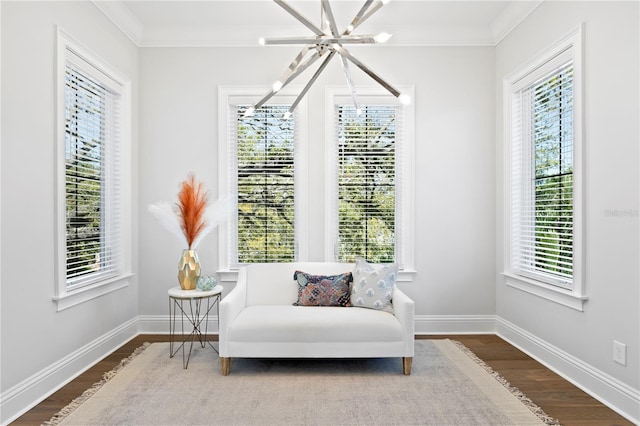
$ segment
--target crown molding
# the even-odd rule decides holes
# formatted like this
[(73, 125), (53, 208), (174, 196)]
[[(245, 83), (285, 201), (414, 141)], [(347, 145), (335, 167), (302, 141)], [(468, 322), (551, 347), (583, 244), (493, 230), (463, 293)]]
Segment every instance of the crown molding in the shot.
[(141, 45), (143, 35), (144, 27), (140, 20), (126, 6), (121, 0), (91, 0), (92, 3), (122, 32), (137, 46), (140, 47)]
[(508, 5), (498, 17), (491, 23), (491, 30), (493, 41), (493, 45), (497, 45), (527, 17), (531, 13), (543, 3), (543, 0), (536, 0), (534, 1), (511, 1)]
[[(274, 28), (266, 25), (228, 25), (212, 27), (195, 26), (191, 27), (173, 26), (161, 27), (145, 27), (135, 14), (130, 11), (122, 0), (90, 0), (121, 31), (138, 47), (258, 47), (258, 37), (273, 37), (287, 35), (296, 35), (300, 33), (300, 26), (291, 26)], [(541, 4), (544, 0), (532, 0), (530, 1), (511, 1), (499, 16), (488, 26), (449, 26), (445, 25), (415, 26), (385, 26), (385, 30), (395, 35), (385, 45), (390, 47), (453, 46), (496, 46), (532, 12)]]

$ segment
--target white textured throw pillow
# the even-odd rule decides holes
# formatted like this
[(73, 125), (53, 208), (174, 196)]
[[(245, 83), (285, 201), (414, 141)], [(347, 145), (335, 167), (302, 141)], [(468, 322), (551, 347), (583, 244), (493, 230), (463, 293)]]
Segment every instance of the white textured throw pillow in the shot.
[(353, 284), (351, 298), (351, 306), (368, 308), (385, 311), (393, 313), (393, 308), (391, 304), (394, 289), (398, 271), (398, 264), (372, 264), (361, 258), (357, 258), (353, 275)]

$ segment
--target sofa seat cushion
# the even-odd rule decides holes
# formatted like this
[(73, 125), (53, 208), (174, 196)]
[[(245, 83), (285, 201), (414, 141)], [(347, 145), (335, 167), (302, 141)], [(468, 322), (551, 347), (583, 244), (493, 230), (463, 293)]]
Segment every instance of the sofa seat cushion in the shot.
[(349, 307), (338, 307), (320, 306), (316, 307), (275, 305), (255, 305), (244, 308), (232, 322), (229, 330), (228, 341), (233, 342), (377, 342), (398, 342), (404, 339), (402, 326), (395, 316), (387, 312)]

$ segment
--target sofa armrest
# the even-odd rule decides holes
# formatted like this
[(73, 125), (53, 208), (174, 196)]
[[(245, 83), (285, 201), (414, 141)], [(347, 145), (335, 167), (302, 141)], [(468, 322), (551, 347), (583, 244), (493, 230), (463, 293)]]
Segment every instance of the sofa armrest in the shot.
[(410, 298), (398, 288), (396, 287), (393, 294), (393, 300), (392, 302), (394, 310), (394, 315), (397, 317), (401, 324), (405, 334), (406, 356), (413, 356), (414, 352), (415, 327), (414, 322), (414, 301)]
[(227, 347), (229, 327), (238, 314), (246, 307), (247, 293), (247, 276), (245, 268), (241, 268), (239, 272), (237, 282), (234, 288), (221, 301), (219, 307), (219, 353), (221, 357), (228, 357), (228, 352)]

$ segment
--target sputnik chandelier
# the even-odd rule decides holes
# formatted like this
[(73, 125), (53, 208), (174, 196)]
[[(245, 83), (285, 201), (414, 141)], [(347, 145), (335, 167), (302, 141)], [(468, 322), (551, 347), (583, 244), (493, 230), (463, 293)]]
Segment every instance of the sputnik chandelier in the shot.
[(343, 71), (356, 111), (361, 114), (356, 91), (349, 66), (349, 61), (367, 74), (403, 103), (409, 103), (409, 97), (402, 94), (351, 54), (344, 46), (350, 44), (366, 44), (383, 43), (392, 36), (384, 32), (377, 35), (354, 35), (353, 31), (390, 0), (365, 0), (364, 4), (345, 30), (341, 32), (338, 29), (329, 0), (321, 0), (321, 25), (318, 27), (282, 0), (273, 0), (280, 6), (314, 33), (314, 36), (302, 37), (260, 39), (260, 45), (304, 45), (300, 51), (265, 96), (245, 111), (244, 116), (250, 116), (259, 108), (319, 59), (324, 58), (319, 67), (297, 97), (283, 118), (288, 119), (307, 92), (334, 56), (339, 55)]

